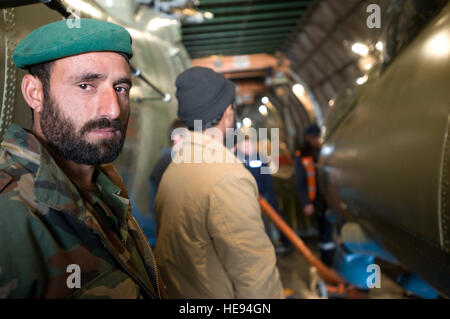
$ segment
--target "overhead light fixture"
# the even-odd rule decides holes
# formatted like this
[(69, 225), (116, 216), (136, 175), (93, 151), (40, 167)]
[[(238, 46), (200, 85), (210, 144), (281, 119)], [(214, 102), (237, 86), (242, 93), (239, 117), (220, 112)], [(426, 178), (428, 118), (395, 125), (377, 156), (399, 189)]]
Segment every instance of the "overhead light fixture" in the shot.
[(383, 42), (379, 41), (378, 41), (375, 46), (375, 47), (378, 51), (382, 52), (384, 47)]
[(269, 98), (267, 96), (263, 96), (265, 97), (262, 97), (261, 101), (263, 104), (267, 104), (269, 102)]
[(210, 20), (214, 18), (214, 14), (213, 13), (208, 11), (209, 12), (204, 12), (203, 15), (205, 19)]
[(369, 76), (365, 75), (361, 77), (359, 77), (356, 81), (356, 83), (359, 85), (361, 85), (367, 82), (368, 78), (368, 77)]
[(260, 105), (259, 107), (259, 111), (263, 116), (267, 116), (268, 112), (267, 107), (264, 105)]
[(324, 156), (328, 156), (334, 153), (335, 147), (332, 145), (324, 145), (321, 150), (320, 153), (320, 155), (326, 157)]
[(374, 65), (370, 62), (368, 62), (363, 65), (363, 69), (366, 71), (370, 70), (373, 66)]
[(377, 63), (377, 59), (372, 55), (368, 55), (364, 57), (359, 58), (358, 65), (360, 69), (364, 71), (368, 71), (374, 67)]
[(427, 45), (426, 48), (429, 53), (436, 56), (441, 56), (448, 55), (450, 52), (450, 37), (449, 33), (445, 31), (440, 33), (433, 37), (432, 38)]
[(352, 49), (353, 52), (361, 56), (367, 56), (369, 50), (368, 46), (362, 43), (358, 42), (353, 44), (351, 49)]
[(250, 118), (246, 117), (245, 117), (242, 122), (244, 127), (248, 128), (249, 127), (252, 125), (252, 122)]
[(299, 84), (295, 84), (292, 88), (293, 93), (297, 95), (302, 95), (304, 93), (304, 89), (303, 85)]

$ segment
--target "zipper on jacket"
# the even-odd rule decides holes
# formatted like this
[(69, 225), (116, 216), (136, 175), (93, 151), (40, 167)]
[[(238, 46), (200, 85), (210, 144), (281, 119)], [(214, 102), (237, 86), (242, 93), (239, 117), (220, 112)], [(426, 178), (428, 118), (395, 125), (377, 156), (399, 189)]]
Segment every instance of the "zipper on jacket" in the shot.
[[(115, 252), (106, 242), (103, 237), (98, 231), (94, 230), (93, 231), (94, 233), (100, 237), (101, 241), (104, 246), (113, 257), (115, 257), (116, 261), (120, 264), (130, 277), (132, 277), (147, 293), (150, 297), (152, 295), (151, 291), (147, 288), (145, 283), (139, 278), (137, 278), (130, 270), (129, 272), (128, 266), (124, 264), (120, 258)], [(160, 295), (158, 297), (161, 299)]]
[[(144, 240), (146, 246), (150, 253), (152, 257), (153, 264), (155, 273), (156, 275), (156, 279), (157, 293), (159, 298), (162, 299), (159, 286), (159, 278), (160, 276), (158, 266), (155, 258), (151, 248), (149, 244), (148, 245), (148, 241)], [(145, 235), (133, 216), (130, 217), (132, 218), (130, 218), (135, 225), (136, 229), (140, 232), (141, 238), (143, 235), (145, 239)]]

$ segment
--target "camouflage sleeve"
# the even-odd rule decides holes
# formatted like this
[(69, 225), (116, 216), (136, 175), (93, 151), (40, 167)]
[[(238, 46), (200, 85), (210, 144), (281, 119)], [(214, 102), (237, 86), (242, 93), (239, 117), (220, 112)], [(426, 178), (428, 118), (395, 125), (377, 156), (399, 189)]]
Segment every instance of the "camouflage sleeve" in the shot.
[(38, 298), (43, 293), (43, 280), (46, 276), (44, 261), (44, 256), (42, 256), (38, 248), (39, 234), (42, 230), (41, 221), (32, 215), (29, 207), (23, 202), (15, 191), (9, 191), (0, 193), (0, 298)]

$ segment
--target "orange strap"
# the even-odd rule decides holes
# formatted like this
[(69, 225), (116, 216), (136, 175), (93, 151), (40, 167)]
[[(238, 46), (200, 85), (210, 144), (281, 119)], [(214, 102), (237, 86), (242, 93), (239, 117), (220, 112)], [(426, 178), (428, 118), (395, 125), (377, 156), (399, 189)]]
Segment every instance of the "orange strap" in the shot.
[(317, 191), (316, 184), (316, 173), (314, 164), (314, 160), (312, 156), (306, 156), (301, 158), (302, 164), (304, 165), (306, 172), (307, 178), (308, 196), (311, 202), (315, 200)]
[(281, 231), (293, 245), (305, 258), (310, 264), (317, 268), (318, 272), (323, 279), (329, 284), (336, 285), (345, 284), (345, 281), (341, 278), (339, 274), (332, 269), (328, 268), (321, 260), (316, 257), (301, 239), (293, 230), (273, 208), (260, 194), (258, 198), (259, 203), (263, 212), (266, 213), (271, 220)]

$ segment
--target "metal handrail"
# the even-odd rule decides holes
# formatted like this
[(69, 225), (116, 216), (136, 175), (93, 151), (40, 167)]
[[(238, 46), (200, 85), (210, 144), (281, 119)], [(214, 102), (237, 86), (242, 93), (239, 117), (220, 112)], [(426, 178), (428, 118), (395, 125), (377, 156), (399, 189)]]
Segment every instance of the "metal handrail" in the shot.
[(131, 70), (133, 74), (133, 76), (140, 78), (143, 81), (148, 85), (161, 96), (163, 101), (166, 102), (170, 102), (171, 100), (171, 96), (169, 93), (165, 93), (161, 90), (154, 84), (143, 75), (139, 68), (134, 68), (136, 67), (131, 66)]

